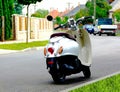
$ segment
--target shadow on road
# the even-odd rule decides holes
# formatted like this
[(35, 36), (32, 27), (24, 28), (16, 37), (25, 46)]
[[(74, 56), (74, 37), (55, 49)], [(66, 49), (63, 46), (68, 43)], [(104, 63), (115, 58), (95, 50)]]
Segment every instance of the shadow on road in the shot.
[(72, 77), (66, 78), (65, 82), (63, 83), (55, 83), (54, 81), (50, 84), (61, 85), (65, 85), (77, 83), (81, 82), (79, 83), (84, 83), (90, 80), (92, 78), (87, 78), (80, 76), (82, 77)]

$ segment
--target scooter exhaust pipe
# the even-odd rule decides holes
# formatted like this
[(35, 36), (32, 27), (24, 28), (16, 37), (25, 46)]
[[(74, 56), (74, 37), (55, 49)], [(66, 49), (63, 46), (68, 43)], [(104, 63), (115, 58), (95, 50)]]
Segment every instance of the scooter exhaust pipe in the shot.
[(67, 74), (68, 75), (72, 74), (73, 70), (74, 72), (74, 67), (66, 64), (64, 64), (62, 68), (62, 71), (60, 71), (64, 73), (62, 74)]
[(74, 67), (66, 64), (64, 64), (63, 67), (63, 69), (72, 70), (74, 69)]

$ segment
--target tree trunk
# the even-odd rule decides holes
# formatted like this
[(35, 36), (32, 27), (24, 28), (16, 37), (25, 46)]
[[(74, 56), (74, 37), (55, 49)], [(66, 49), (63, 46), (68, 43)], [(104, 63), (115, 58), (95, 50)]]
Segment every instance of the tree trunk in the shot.
[(1, 40), (4, 41), (5, 40), (4, 37), (5, 39), (4, 35), (5, 35), (4, 29), (5, 31), (4, 24), (4, 16), (2, 16), (2, 35)]

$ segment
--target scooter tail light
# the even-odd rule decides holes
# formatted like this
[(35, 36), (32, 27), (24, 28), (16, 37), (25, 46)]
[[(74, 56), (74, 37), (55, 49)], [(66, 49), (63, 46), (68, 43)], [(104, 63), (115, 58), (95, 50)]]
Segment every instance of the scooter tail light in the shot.
[(58, 53), (61, 54), (63, 51), (63, 47), (62, 46), (58, 49)]
[(54, 51), (54, 50), (51, 46), (49, 49), (48, 47), (48, 53), (49, 51), (52, 55)]
[(54, 63), (53, 61), (49, 61), (48, 64), (51, 65)]
[(46, 48), (44, 48), (44, 56), (46, 56), (47, 52)]

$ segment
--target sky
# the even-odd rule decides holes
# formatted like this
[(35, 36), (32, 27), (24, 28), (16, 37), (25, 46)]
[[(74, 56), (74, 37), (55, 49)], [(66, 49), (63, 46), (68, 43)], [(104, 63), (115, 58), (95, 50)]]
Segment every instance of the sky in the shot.
[(85, 4), (87, 0), (43, 0), (39, 3), (37, 3), (37, 6), (41, 8), (50, 10), (50, 8), (58, 9), (59, 11), (63, 11), (67, 8), (69, 7), (68, 4), (69, 3), (70, 3), (70, 7), (74, 6), (74, 7), (78, 5), (78, 3), (83, 4)]
[[(77, 3), (84, 4), (85, 4), (87, 0), (42, 0), (42, 1), (38, 3), (37, 1), (36, 5), (30, 5), (30, 11), (32, 14), (35, 10), (42, 9), (49, 10), (49, 12), (51, 8), (54, 9), (58, 9), (59, 12), (64, 11), (66, 8), (74, 6), (72, 7), (75, 7), (79, 4)], [(26, 14), (27, 10), (26, 6), (23, 10), (23, 14)], [(70, 3), (70, 6), (67, 4)], [(35, 6), (37, 7), (34, 7)]]

